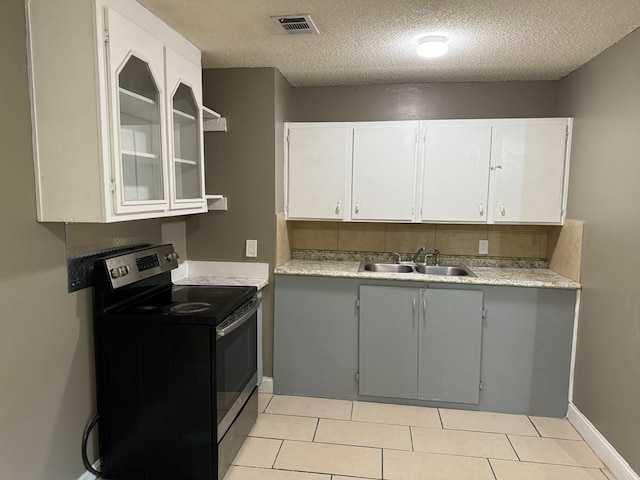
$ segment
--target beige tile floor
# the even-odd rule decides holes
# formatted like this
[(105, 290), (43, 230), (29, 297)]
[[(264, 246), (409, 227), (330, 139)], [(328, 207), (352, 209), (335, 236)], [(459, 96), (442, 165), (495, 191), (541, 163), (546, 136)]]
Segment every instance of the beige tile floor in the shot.
[(248, 439), (236, 457), (224, 480), (355, 480), (360, 479), (423, 480), (610, 480), (614, 478), (567, 420), (524, 416), (301, 397), (279, 396), (260, 393), (259, 398), (259, 418)]

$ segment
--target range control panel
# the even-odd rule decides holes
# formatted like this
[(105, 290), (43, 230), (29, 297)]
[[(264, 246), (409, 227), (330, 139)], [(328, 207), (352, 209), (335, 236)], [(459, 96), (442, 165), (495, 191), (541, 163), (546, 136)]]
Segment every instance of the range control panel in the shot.
[(127, 285), (169, 271), (178, 267), (178, 255), (171, 244), (167, 244), (143, 249), (107, 258), (103, 260), (105, 269), (109, 276), (112, 288), (116, 288)]

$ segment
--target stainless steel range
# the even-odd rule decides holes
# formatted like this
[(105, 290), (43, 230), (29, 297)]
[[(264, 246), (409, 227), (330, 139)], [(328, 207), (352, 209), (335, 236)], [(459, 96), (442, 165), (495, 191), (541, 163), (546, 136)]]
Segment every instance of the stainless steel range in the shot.
[(255, 287), (178, 286), (171, 283), (170, 271), (177, 267), (177, 256), (172, 245), (160, 245), (103, 258), (95, 263), (94, 308), (100, 451), (103, 477), (111, 479), (200, 480), (221, 479), (257, 418), (257, 312), (259, 301)]

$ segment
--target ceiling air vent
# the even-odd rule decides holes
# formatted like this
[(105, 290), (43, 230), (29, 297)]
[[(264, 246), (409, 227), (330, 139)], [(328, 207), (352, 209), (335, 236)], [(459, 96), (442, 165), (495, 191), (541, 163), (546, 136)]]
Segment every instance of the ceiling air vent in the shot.
[(276, 16), (270, 18), (286, 33), (291, 34), (320, 34), (309, 14), (300, 14), (296, 15)]

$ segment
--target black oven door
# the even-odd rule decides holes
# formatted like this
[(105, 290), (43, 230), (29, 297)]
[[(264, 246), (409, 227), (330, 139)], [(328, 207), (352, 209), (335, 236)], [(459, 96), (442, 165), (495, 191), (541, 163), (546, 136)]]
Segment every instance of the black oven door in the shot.
[(215, 372), (217, 423), (217, 439), (219, 443), (250, 396), (257, 384), (257, 312), (260, 302), (259, 298), (255, 297), (216, 327), (215, 356)]

